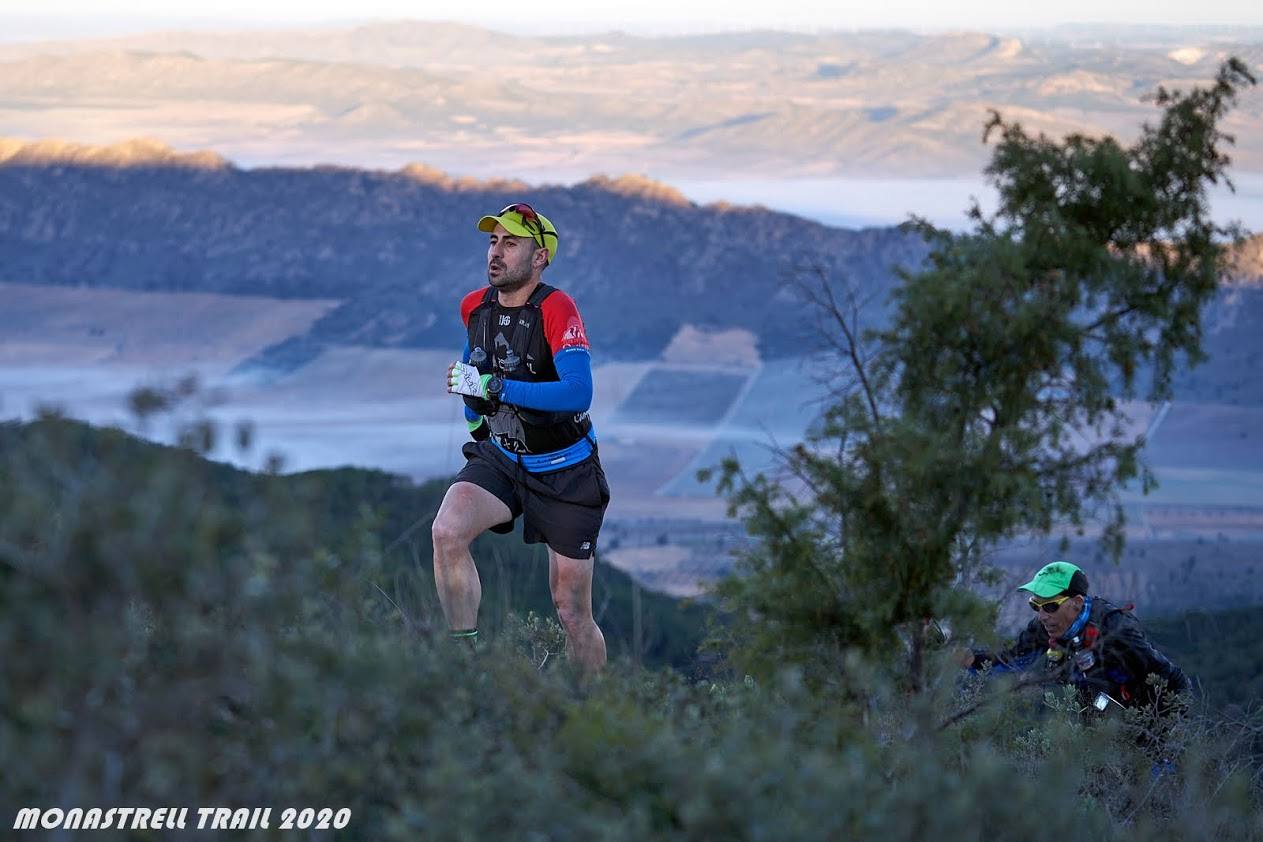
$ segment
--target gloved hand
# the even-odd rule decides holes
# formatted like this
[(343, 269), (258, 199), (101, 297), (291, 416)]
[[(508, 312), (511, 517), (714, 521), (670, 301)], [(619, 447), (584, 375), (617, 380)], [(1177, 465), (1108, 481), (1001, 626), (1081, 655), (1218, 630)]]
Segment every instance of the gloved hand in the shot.
[(487, 386), (493, 375), (485, 374), (480, 374), (476, 367), (460, 362), (455, 362), (448, 368), (447, 387), (447, 392), (482, 399), (488, 399)]

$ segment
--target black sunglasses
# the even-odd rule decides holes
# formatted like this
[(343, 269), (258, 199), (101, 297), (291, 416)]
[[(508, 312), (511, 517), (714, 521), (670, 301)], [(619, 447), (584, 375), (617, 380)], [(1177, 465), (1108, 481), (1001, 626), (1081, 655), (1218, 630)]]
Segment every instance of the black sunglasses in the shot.
[(545, 226), (543, 221), (538, 214), (528, 203), (514, 203), (502, 209), (496, 216), (511, 212), (516, 213), (522, 218), (523, 223), (530, 231), (533, 226), (532, 238), (537, 242), (540, 248), (548, 248), (545, 239), (545, 235), (551, 235), (556, 240), (560, 240), (556, 230), (548, 230)]

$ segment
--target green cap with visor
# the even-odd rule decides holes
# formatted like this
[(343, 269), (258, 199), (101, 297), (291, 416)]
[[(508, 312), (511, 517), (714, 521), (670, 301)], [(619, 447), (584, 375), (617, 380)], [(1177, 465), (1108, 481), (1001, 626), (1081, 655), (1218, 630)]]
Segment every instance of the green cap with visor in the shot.
[(1076, 566), (1068, 562), (1059, 560), (1046, 565), (1037, 572), (1031, 581), (1019, 587), (1018, 590), (1028, 591), (1035, 596), (1044, 599), (1054, 597), (1071, 590), (1072, 582), (1078, 573), (1081, 582), (1086, 583), (1086, 575)]

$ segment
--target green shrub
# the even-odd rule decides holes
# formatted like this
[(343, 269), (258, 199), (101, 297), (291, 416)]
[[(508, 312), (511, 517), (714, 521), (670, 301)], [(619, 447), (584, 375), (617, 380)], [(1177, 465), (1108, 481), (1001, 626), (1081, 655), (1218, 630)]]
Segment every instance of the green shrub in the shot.
[[(1259, 838), (1257, 762), (1205, 727), (1178, 758), (1178, 773), (1151, 783), (1150, 760), (1115, 722), (1088, 728), (1072, 713), (992, 683), (960, 686), (955, 670), (939, 664), (925, 693), (912, 695), (852, 654), (838, 660), (847, 677), (823, 691), (790, 666), (759, 680), (692, 680), (673, 670), (648, 671), (622, 658), (598, 681), (582, 685), (567, 666), (556, 621), (537, 614), (508, 615), (503, 632), (478, 649), (455, 644), (386, 583), (372, 516), (334, 552), (319, 547), (322, 496), (297, 492), (292, 478), (242, 476), (225, 483), (219, 467), (194, 455), (48, 418), (0, 435), (0, 440), (0, 599), (0, 756), (7, 758), (0, 801), (7, 818), (21, 806), (198, 805), (351, 808), (354, 817), (345, 831), (309, 831), (311, 838), (777, 839), (1067, 838), (1142, 832), (1149, 838)], [(981, 708), (944, 728), (950, 714), (978, 701)]]

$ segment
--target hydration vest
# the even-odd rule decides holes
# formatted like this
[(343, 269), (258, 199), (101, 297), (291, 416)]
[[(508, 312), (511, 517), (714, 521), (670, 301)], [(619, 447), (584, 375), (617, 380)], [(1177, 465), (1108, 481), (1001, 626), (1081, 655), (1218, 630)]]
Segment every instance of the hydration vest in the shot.
[(1134, 676), (1127, 668), (1125, 655), (1115, 647), (1114, 657), (1105, 660), (1101, 639), (1106, 634), (1103, 630), (1110, 619), (1117, 615), (1134, 621), (1131, 612), (1134, 606), (1129, 604), (1120, 608), (1097, 596), (1094, 600), (1089, 621), (1078, 635), (1066, 642), (1050, 641), (1050, 653), (1055, 648), (1064, 653), (1069, 679), (1086, 701), (1101, 691), (1125, 705), (1130, 705), (1137, 696), (1148, 698), (1151, 694), (1144, 682), (1145, 676)]
[[(557, 289), (541, 282), (524, 305), (517, 307), (501, 307), (495, 287), (489, 287), (468, 319), (469, 364), (474, 365), (481, 374), (496, 374), (505, 379), (532, 382), (555, 382), (559, 380), (543, 328), (542, 302)], [(521, 455), (548, 453), (564, 449), (589, 436), (591, 425), (588, 413), (556, 413), (528, 409), (500, 403), (493, 414), (486, 416), (492, 438), (507, 451)]]

